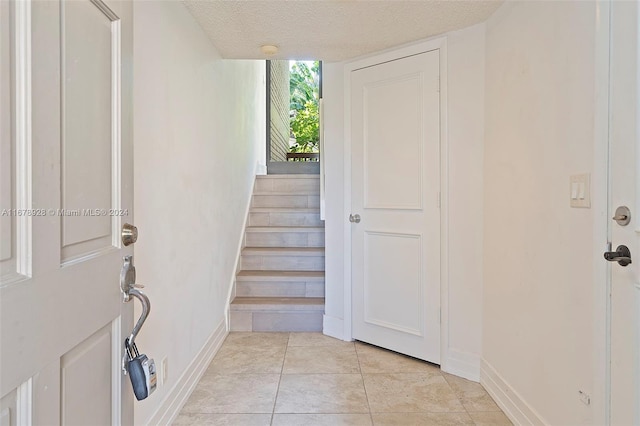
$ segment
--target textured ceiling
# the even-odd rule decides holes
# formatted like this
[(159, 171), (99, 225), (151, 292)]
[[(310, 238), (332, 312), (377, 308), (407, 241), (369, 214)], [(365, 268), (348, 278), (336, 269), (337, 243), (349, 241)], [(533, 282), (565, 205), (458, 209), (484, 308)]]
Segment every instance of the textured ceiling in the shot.
[(279, 53), (269, 59), (318, 59), (328, 61), (339, 61), (469, 26), (486, 20), (500, 5), (502, 1), (488, 0), (416, 0), (412, 1), (396, 0), (331, 0), (183, 0), (185, 5), (203, 28), (224, 58), (245, 59), (263, 59), (268, 58), (259, 50), (262, 45), (275, 45), (279, 47)]

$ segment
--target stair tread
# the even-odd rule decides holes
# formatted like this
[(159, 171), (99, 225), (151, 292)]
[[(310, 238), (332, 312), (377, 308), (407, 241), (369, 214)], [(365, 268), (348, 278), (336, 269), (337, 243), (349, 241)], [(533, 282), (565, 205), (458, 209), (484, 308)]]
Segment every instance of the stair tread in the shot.
[(249, 310), (253, 309), (262, 310), (295, 310), (299, 311), (310, 310), (319, 310), (324, 309), (325, 299), (321, 298), (289, 297), (236, 297), (231, 304), (231, 310)]
[(319, 179), (319, 174), (271, 174), (267, 175), (257, 175), (256, 177), (259, 179)]
[(288, 270), (242, 270), (238, 272), (237, 277), (253, 277), (251, 278), (260, 277), (274, 277), (305, 278), (324, 278), (326, 272), (322, 271), (310, 271)]
[(317, 191), (313, 190), (302, 190), (280, 191), (257, 191), (252, 194), (255, 196), (319, 196), (319, 187)]
[(253, 213), (319, 213), (321, 209), (317, 208), (307, 208), (285, 207), (251, 207), (250, 212)]
[(245, 247), (242, 251), (242, 255), (283, 256), (281, 255), (298, 256), (324, 256), (325, 251), (324, 247)]
[(236, 297), (232, 303), (235, 304), (277, 304), (275, 303), (284, 304), (300, 304), (311, 305), (324, 304), (325, 300), (324, 298), (290, 297)]
[(324, 232), (324, 226), (248, 226), (246, 229), (247, 232)]

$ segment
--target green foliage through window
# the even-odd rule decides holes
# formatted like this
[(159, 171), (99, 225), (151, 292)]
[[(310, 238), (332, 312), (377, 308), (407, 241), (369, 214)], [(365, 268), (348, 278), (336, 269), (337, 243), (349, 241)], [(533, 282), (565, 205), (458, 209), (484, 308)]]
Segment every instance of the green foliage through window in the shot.
[(291, 132), (296, 141), (291, 148), (291, 152), (299, 152), (303, 153), (314, 152), (318, 152), (319, 134), (319, 109), (318, 105), (319, 93), (319, 61), (313, 61), (310, 67), (308, 62), (297, 61), (291, 63), (290, 70), (290, 120)]

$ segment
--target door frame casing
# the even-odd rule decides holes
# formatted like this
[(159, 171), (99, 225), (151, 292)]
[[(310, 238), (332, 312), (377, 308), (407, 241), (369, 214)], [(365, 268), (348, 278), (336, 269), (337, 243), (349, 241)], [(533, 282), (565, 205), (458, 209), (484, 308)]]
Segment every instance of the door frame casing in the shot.
[[(622, 6), (610, 0), (599, 0), (597, 4), (595, 32), (595, 90), (596, 94), (595, 107), (594, 175), (600, 179), (591, 179), (598, 184), (593, 186), (592, 200), (597, 209), (594, 213), (594, 309), (593, 327), (594, 347), (594, 366), (593, 387), (595, 408), (593, 423), (598, 424), (610, 425), (612, 420), (612, 382), (613, 378), (612, 365), (613, 354), (612, 335), (613, 300), (612, 295), (615, 286), (612, 269), (618, 266), (602, 259), (602, 252), (609, 250), (608, 243), (616, 243), (613, 238), (615, 225), (611, 219), (616, 205), (613, 204), (614, 168), (620, 166), (612, 163), (612, 152), (615, 132), (612, 123), (613, 115), (620, 112), (621, 106), (613, 87), (613, 79), (618, 69), (627, 67), (626, 61), (628, 57), (620, 53), (621, 43), (624, 51), (625, 38), (618, 35), (630, 33), (636, 34), (640, 25), (640, 8), (636, 7), (633, 20), (620, 19), (628, 16), (624, 10), (619, 10)], [(640, 202), (637, 195), (638, 186), (637, 181), (633, 190), (636, 198), (631, 204), (632, 214), (640, 209)], [(631, 62), (640, 63), (640, 53), (637, 44)], [(634, 145), (636, 149), (634, 169), (640, 159), (637, 152), (638, 136), (636, 132)], [(640, 411), (636, 403), (634, 415), (638, 418)], [(635, 236), (640, 232), (636, 225)], [(635, 118), (636, 122), (640, 119), (636, 113)], [(636, 98), (639, 92), (636, 86)]]
[(344, 324), (343, 339), (349, 341), (353, 340), (352, 325), (352, 265), (351, 261), (352, 241), (352, 225), (347, 219), (351, 211), (351, 186), (352, 182), (351, 139), (351, 73), (356, 70), (439, 49), (440, 97), (440, 224), (441, 232), (440, 249), (441, 253), (440, 270), (440, 308), (441, 312), (440, 335), (440, 352), (441, 366), (446, 370), (448, 341), (448, 219), (448, 144), (447, 121), (447, 41), (446, 37), (439, 37), (434, 39), (387, 50), (353, 60), (345, 63), (344, 68), (344, 175), (344, 208), (343, 215), (344, 251), (343, 255), (344, 269)]
[(593, 216), (593, 236), (594, 240), (593, 265), (593, 307), (594, 311), (592, 327), (593, 333), (593, 385), (591, 396), (593, 408), (593, 424), (610, 425), (610, 347), (610, 295), (611, 285), (610, 266), (602, 257), (602, 253), (607, 250), (610, 221), (608, 214), (608, 191), (609, 179), (608, 175), (609, 149), (610, 80), (611, 0), (599, 0), (596, 5), (595, 38), (595, 65), (594, 139), (593, 150), (594, 160), (591, 183)]

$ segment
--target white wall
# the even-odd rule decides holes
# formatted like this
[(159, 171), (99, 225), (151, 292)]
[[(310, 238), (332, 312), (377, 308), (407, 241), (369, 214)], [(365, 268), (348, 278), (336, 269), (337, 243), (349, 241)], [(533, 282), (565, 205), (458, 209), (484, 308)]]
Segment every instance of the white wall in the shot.
[[(448, 196), (449, 209), (448, 226), (450, 263), (448, 273), (449, 278), (448, 319), (449, 329), (443, 353), (443, 369), (475, 380), (479, 379), (482, 285), (482, 211), (484, 87), (484, 25), (482, 24), (446, 35), (448, 46), (448, 110), (442, 112), (448, 115)], [(349, 211), (344, 199), (344, 63), (325, 63), (323, 65), (323, 94), (325, 105), (326, 214), (325, 228), (326, 243), (326, 284), (325, 333), (343, 338), (344, 302), (344, 231)]]
[(146, 424), (167, 397), (217, 326), (225, 321), (225, 305), (235, 270), (237, 253), (257, 162), (264, 164), (264, 61), (223, 61), (200, 28), (180, 2), (134, 2), (134, 92), (135, 198), (135, 222), (141, 234), (134, 250), (139, 282), (144, 284), (152, 305), (151, 314), (138, 339), (138, 347), (159, 362), (167, 356), (169, 368), (168, 381), (148, 399), (136, 404), (136, 424)]
[(483, 235), (483, 159), (484, 137), (484, 69), (485, 28), (483, 23), (463, 30), (452, 33), (447, 36), (448, 71), (447, 75), (448, 119), (447, 129), (448, 135), (448, 262), (448, 334), (443, 351), (443, 370), (478, 381), (479, 377), (481, 347), (483, 270), (482, 261)]
[(569, 208), (569, 175), (594, 171), (595, 49), (596, 2), (515, 2), (504, 6), (486, 22), (486, 111), (484, 201), (483, 383), (507, 404), (513, 418), (523, 422), (570, 425), (594, 423), (592, 409), (579, 401), (579, 390), (594, 396), (593, 373), (600, 368), (593, 363), (593, 317), (594, 209)]
[(344, 228), (348, 215), (344, 206), (344, 106), (344, 64), (323, 62), (322, 69), (323, 89), (324, 123), (325, 199), (325, 314), (323, 328), (325, 334), (342, 339), (344, 328)]

